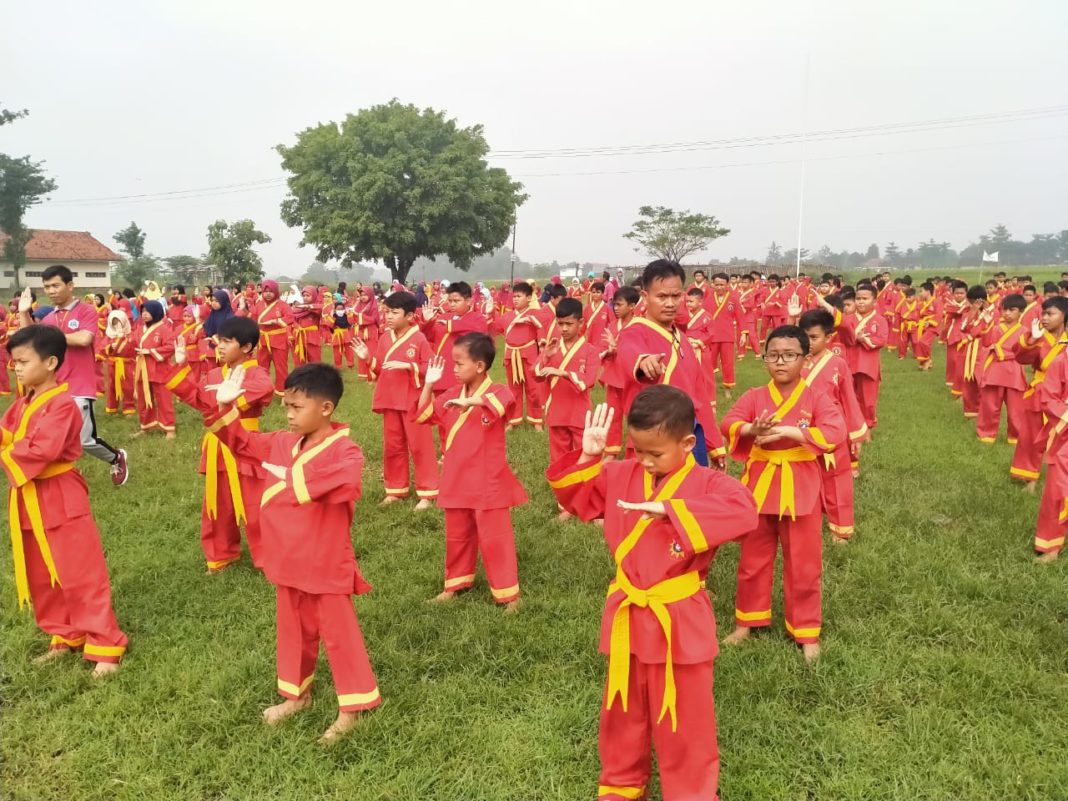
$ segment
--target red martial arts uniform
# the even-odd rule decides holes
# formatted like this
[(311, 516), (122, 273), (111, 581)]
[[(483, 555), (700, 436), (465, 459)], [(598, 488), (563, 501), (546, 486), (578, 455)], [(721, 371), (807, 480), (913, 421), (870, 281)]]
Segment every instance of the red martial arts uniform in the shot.
[[(416, 493), (419, 498), (438, 498), (438, 466), (432, 430), (411, 420), (410, 413), (417, 403), (432, 350), (417, 326), (411, 326), (399, 337), (391, 329), (378, 340), (378, 348), (366, 370), (369, 380), (375, 383), (371, 410), (383, 416), (383, 474), (386, 495), (403, 498), (409, 496), (409, 452), (414, 469)], [(383, 369), (389, 361), (405, 363), (406, 369)]]
[(10, 484), (9, 497), (10, 526), (16, 589), (20, 607), (30, 600), (38, 626), (51, 636), (50, 648), (82, 648), (86, 660), (117, 663), (126, 650), (127, 636), (120, 630), (112, 608), (111, 589), (99, 532), (90, 508), (87, 484), (75, 464), (82, 454), (81, 433), (83, 422), (79, 406), (68, 393), (68, 385), (62, 384), (48, 390), (15, 399), (0, 419), (0, 461)]
[[(786, 630), (798, 644), (818, 642), (822, 625), (821, 602), (822, 547), (821, 528), (821, 474), (817, 459), (835, 450), (835, 444), (847, 439), (846, 425), (833, 400), (801, 381), (788, 397), (783, 398), (774, 382), (746, 391), (721, 422), (732, 458), (747, 463), (742, 481), (754, 494), (760, 516), (757, 528), (742, 541), (738, 570), (736, 620), (739, 627), (763, 627), (771, 624), (771, 596), (777, 545), (781, 540), (783, 553), (784, 612)], [(784, 438), (758, 447), (751, 437), (742, 437), (739, 431), (765, 411), (773, 411), (776, 420), (787, 426), (800, 427), (805, 440), (804, 445)]]
[[(704, 584), (717, 546), (748, 534), (758, 523), (753, 497), (734, 479), (720, 472), (697, 466), (691, 455), (677, 471), (662, 477), (658, 484), (635, 460), (581, 463), (581, 451), (566, 454), (551, 464), (546, 474), (561, 506), (586, 521), (604, 518), (604, 536), (618, 566), (602, 615), (600, 651), (609, 656), (608, 675), (601, 713), (599, 741), (602, 765), (598, 791), (600, 801), (620, 801), (644, 798), (651, 771), (651, 749), (655, 743), (663, 799), (717, 799), (719, 763), (713, 695), (713, 663), (718, 651), (714, 611)], [(658, 501), (665, 505), (666, 516), (649, 516), (617, 507), (618, 499), (629, 502)]]
[(1022, 398), (1023, 403), (1018, 426), (1018, 439), (1009, 473), (1012, 477), (1025, 481), (1037, 481), (1040, 475), (1042, 460), (1047, 444), (1043, 436), (1044, 425), (1042, 408), (1037, 394), (1049, 370), (1064, 357), (1066, 340), (1059, 341), (1047, 331), (1043, 331), (1042, 339), (1032, 345), (1027, 334), (1022, 335), (1016, 349), (1016, 359), (1019, 363), (1033, 366), (1033, 376), (1029, 386), (1024, 392)]
[(1023, 404), (1023, 393), (1028, 388), (1023, 368), (1016, 360), (1016, 351), (1020, 339), (1022, 327), (1019, 322), (1012, 325), (1002, 322), (992, 327), (985, 336), (982, 344), (987, 353), (980, 376), (980, 403), (976, 429), (980, 442), (995, 443), (1000, 425), (1001, 409), (1004, 404), (1007, 410), (1008, 442), (1014, 445), (1018, 442)]
[(618, 359), (618, 341), (622, 330), (630, 326), (636, 318), (632, 316), (624, 325), (618, 319), (614, 319), (607, 330), (615, 344), (611, 351), (607, 348), (599, 353), (599, 357), (604, 367), (601, 380), (605, 387), (605, 402), (614, 411), (607, 437), (606, 455), (616, 456), (622, 452), (623, 440), (622, 434), (624, 421), (626, 414), (624, 404), (624, 392), (629, 380)]
[(964, 417), (970, 419), (978, 417), (980, 401), (980, 377), (983, 361), (983, 339), (993, 325), (992, 320), (987, 320), (982, 314), (971, 311), (964, 315), (961, 324), (962, 338), (960, 343), (962, 380), (962, 402)]
[(165, 386), (172, 369), (170, 358), (174, 354), (176, 333), (170, 322), (165, 318), (147, 328), (140, 325), (135, 329), (134, 336), (138, 343), (137, 347), (148, 350), (149, 354), (137, 354), (134, 373), (135, 394), (142, 432), (159, 428), (167, 433), (175, 431), (176, 421), (172, 396)]
[(280, 398), (284, 393), (284, 384), (288, 376), (290, 332), (295, 323), (293, 312), (285, 301), (277, 299), (269, 303), (260, 302), (254, 307), (252, 316), (256, 321), (260, 329), (260, 344), (257, 354), (257, 359), (260, 366), (267, 370), (274, 364), (274, 391)]
[(449, 314), (436, 319), (429, 326), (428, 338), (433, 344), (435, 354), (444, 358), (446, 365), (442, 377), (434, 387), (434, 393), (441, 394), (457, 386), (457, 382), (453, 372), (452, 348), (456, 340), (462, 335), (473, 332), (489, 334), (488, 323), (484, 315), (478, 311), (473, 309), (461, 316)]
[(206, 373), (208, 351), (206, 347), (205, 338), (202, 324), (194, 322), (187, 324), (180, 324), (177, 335), (186, 345), (187, 363), (194, 381), (199, 383)]
[(711, 328), (707, 342), (707, 350), (703, 360), (705, 368), (711, 376), (718, 367), (721, 371), (723, 385), (727, 390), (735, 386), (735, 358), (734, 347), (739, 315), (739, 306), (736, 294), (729, 290), (721, 295), (713, 291), (706, 294), (706, 307), (712, 319)]
[(877, 424), (877, 409), (881, 372), (880, 349), (888, 343), (889, 331), (885, 318), (874, 309), (862, 318), (856, 313), (844, 316), (839, 331), (839, 335), (844, 357), (853, 376), (855, 393), (862, 410), (868, 429), (874, 429)]
[(954, 397), (960, 397), (963, 393), (963, 368), (962, 364), (963, 350), (963, 336), (962, 327), (964, 314), (968, 311), (969, 307), (966, 301), (959, 302), (952, 300), (946, 302), (945, 311), (946, 373), (945, 379), (946, 383)]
[[(699, 362), (704, 365), (711, 360), (705, 355), (709, 350), (709, 345), (713, 327), (713, 321), (710, 313), (703, 307), (687, 319), (685, 325), (681, 326), (694, 349)], [(714, 365), (707, 368), (713, 390), (715, 389), (714, 378)]]
[[(207, 433), (202, 442), (199, 471), (206, 477), (201, 522), (201, 544), (209, 570), (219, 570), (239, 560), (241, 555), (240, 538), (240, 524), (245, 523), (246, 536), (253, 565), (262, 569), (260, 510), (260, 501), (267, 475), (260, 465), (236, 459), (231, 450), (212, 433)], [(260, 418), (274, 397), (269, 373), (250, 358), (242, 364), (245, 370), (242, 395), (231, 406), (238, 411), (242, 427), (250, 431), (258, 431)], [(185, 365), (175, 370), (166, 387), (184, 402), (206, 415), (219, 414), (214, 391), (204, 389), (221, 383), (231, 373), (228, 365), (212, 368), (202, 385), (198, 382), (189, 366)]]
[(488, 375), (470, 397), (482, 399), (483, 405), (464, 408), (445, 407), (449, 399), (469, 397), (466, 385), (454, 386), (414, 412), (416, 423), (439, 425), (446, 433), (442, 443), (443, 458), (438, 505), (444, 509), (446, 534), (445, 577), (444, 590), (457, 593), (474, 585), (478, 554), (482, 556), (483, 565), (494, 601), (503, 605), (520, 597), (514, 536), (509, 509), (527, 502), (527, 494), (507, 464), (504, 427), (511, 416), (514, 399), (507, 387), (493, 383)]
[(524, 399), (526, 404), (525, 419), (533, 425), (541, 425), (543, 421), (543, 403), (541, 390), (536, 380), (535, 367), (538, 355), (538, 343), (542, 326), (540, 318), (532, 308), (528, 307), (522, 311), (510, 311), (493, 317), (493, 333), (505, 335), (504, 365), (509, 389), (515, 398), (514, 417), (507, 422), (514, 426), (524, 422)]
[(918, 301), (916, 313), (916, 324), (912, 331), (912, 342), (913, 352), (918, 362), (922, 365), (931, 360), (933, 345), (939, 334), (938, 322), (941, 316), (940, 304), (933, 297), (925, 301)]
[(761, 315), (762, 327), (761, 341), (766, 341), (767, 337), (773, 329), (786, 323), (787, 317), (787, 296), (784, 287), (780, 286), (768, 289), (762, 305)]
[(320, 362), (322, 354), (322, 312), (321, 305), (314, 299), (314, 293), (307, 289), (302, 292), (303, 303), (293, 308), (294, 324), (293, 353), (295, 366)]
[(108, 339), (104, 353), (107, 360), (107, 391), (105, 409), (106, 414), (114, 414), (120, 411), (125, 415), (131, 415), (137, 413), (133, 378), (136, 355), (136, 345), (132, 335)]
[(1068, 526), (1068, 359), (1058, 358), (1050, 367), (1036, 392), (1038, 402), (1047, 421), (1042, 430), (1041, 441), (1048, 446), (1045, 451), (1044, 461), (1047, 467), (1047, 474), (1040, 505), (1033, 548), (1039, 553), (1059, 553), (1063, 547)]
[(855, 392), (851, 373), (844, 359), (826, 349), (820, 356), (806, 364), (802, 376), (812, 390), (831, 399), (845, 422), (847, 435), (843, 440), (836, 442), (834, 452), (822, 454), (818, 462), (821, 469), (823, 509), (827, 518), (829, 531), (838, 538), (847, 539), (854, 534), (854, 482), (852, 472), (852, 444), (863, 441), (868, 435), (868, 429)]
[(756, 289), (751, 288), (739, 292), (737, 296), (739, 310), (738, 321), (738, 358), (743, 359), (748, 348), (755, 356), (760, 357), (760, 346), (756, 322), (758, 295)]
[[(539, 357), (536, 370), (539, 380), (545, 381), (548, 386), (546, 393), (545, 417), (549, 432), (549, 446), (550, 462), (573, 450), (580, 449), (586, 415), (591, 409), (590, 392), (596, 380), (600, 365), (597, 349), (580, 335), (569, 347), (561, 341), (558, 352), (551, 356), (544, 353)], [(544, 368), (557, 368), (566, 372), (566, 377), (541, 375)]]
[(615, 320), (615, 316), (610, 305), (603, 300), (597, 303), (591, 302), (584, 307), (584, 317), (585, 325), (584, 334), (586, 341), (599, 350), (604, 346), (604, 334), (610, 324)]
[(361, 495), (362, 450), (349, 437), (350, 429), (334, 422), (329, 436), (307, 448), (301, 435), (289, 432), (251, 433), (241, 427), (238, 410), (233, 408), (210, 427), (239, 459), (259, 465), (263, 462), (285, 468), (285, 479), (266, 475), (262, 500), (262, 552), (265, 577), (276, 586), (277, 616), (277, 685), (280, 696), (296, 700), (310, 692), (321, 641), (331, 668), (340, 712), (353, 712), (374, 708), (382, 702), (350, 595), (367, 593), (371, 588), (361, 575), (353, 550), (351, 530), (356, 499)]
[[(350, 313), (350, 317), (353, 327), (355, 336), (365, 343), (372, 354), (377, 353), (380, 330), (380, 318), (377, 300), (371, 288), (364, 288), (360, 297), (356, 301), (354, 307)], [(358, 373), (360, 377), (368, 379), (367, 365), (361, 365)]]

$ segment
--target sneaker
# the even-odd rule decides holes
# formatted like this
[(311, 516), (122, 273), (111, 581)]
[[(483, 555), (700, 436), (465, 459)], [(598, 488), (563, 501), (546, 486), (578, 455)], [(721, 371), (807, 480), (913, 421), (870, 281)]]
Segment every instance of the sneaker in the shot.
[(127, 460), (127, 452), (120, 448), (115, 462), (111, 466), (111, 476), (113, 483), (116, 487), (121, 487), (126, 483), (129, 477), (129, 472)]

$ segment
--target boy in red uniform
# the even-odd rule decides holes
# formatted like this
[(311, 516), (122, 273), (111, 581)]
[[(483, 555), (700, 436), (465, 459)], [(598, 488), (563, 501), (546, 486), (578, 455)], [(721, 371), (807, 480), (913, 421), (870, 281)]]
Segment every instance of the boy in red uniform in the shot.
[(745, 356), (747, 350), (751, 350), (755, 358), (759, 359), (760, 355), (758, 335), (756, 324), (757, 306), (759, 298), (751, 274), (740, 275), (737, 299), (739, 308), (738, 325), (738, 360), (742, 360)]
[(843, 440), (833, 443), (836, 447), (832, 453), (823, 455), (819, 461), (822, 484), (823, 509), (827, 518), (832, 544), (846, 544), (854, 533), (854, 482), (851, 465), (858, 460), (862, 441), (867, 437), (868, 429), (854, 391), (852, 376), (844, 359), (834, 353), (829, 346), (834, 328), (834, 317), (830, 312), (820, 309), (803, 312), (797, 324), (809, 338), (810, 350), (801, 376), (815, 392), (831, 398), (846, 424), (847, 435)]
[(725, 644), (737, 644), (748, 638), (753, 627), (770, 627), (772, 582), (778, 542), (782, 543), (785, 626), (788, 633), (802, 648), (806, 663), (818, 659), (820, 653), (822, 548), (821, 529), (821, 472), (817, 460), (847, 439), (846, 425), (832, 398), (810, 387), (801, 377), (809, 347), (808, 336), (797, 326), (783, 326), (769, 333), (764, 358), (772, 378), (768, 385), (748, 390), (723, 419), (722, 426), (732, 458), (746, 461), (742, 482), (753, 492), (759, 514), (758, 527), (742, 541), (738, 567), (735, 631), (725, 639)]
[[(202, 439), (200, 471), (206, 477), (201, 522), (201, 543), (210, 576), (216, 574), (240, 560), (240, 526), (243, 521), (253, 566), (262, 567), (260, 509), (266, 474), (259, 465), (237, 460), (231, 450), (211, 432)], [(234, 405), (245, 428), (251, 431), (259, 430), (259, 419), (274, 397), (269, 372), (257, 363), (255, 356), (257, 346), (261, 341), (261, 333), (256, 323), (249, 317), (233, 317), (223, 323), (217, 336), (217, 348), (222, 364), (208, 372), (205, 385), (201, 384), (188, 365), (188, 352), (181, 340), (176, 344), (175, 361), (178, 366), (167, 382), (167, 388), (185, 402), (202, 413), (213, 413), (219, 404), (215, 393), (219, 385), (240, 365), (243, 375), (243, 392)]]
[(65, 335), (57, 328), (31, 324), (11, 334), (7, 346), (23, 395), (15, 399), (0, 419), (0, 462), (11, 486), (9, 506), (15, 584), (20, 607), (30, 600), (38, 626), (51, 636), (50, 650), (33, 661), (40, 664), (82, 647), (84, 658), (97, 663), (92, 675), (97, 677), (116, 671), (127, 646), (127, 636), (119, 629), (111, 604), (111, 589), (99, 533), (90, 508), (86, 482), (74, 464), (82, 454), (81, 433), (83, 423), (79, 406), (68, 393), (68, 385), (56, 383), (56, 372), (62, 364), (67, 350)]
[(459, 337), (452, 347), (451, 358), (455, 387), (435, 396), (435, 387), (446, 368), (446, 360), (438, 355), (431, 360), (414, 418), (420, 424), (436, 424), (446, 432), (442, 442), (443, 458), (438, 505), (444, 509), (446, 542), (444, 589), (432, 602), (447, 602), (474, 585), (477, 560), (480, 552), (493, 599), (509, 613), (517, 611), (520, 593), (514, 536), (509, 509), (526, 502), (528, 497), (507, 463), (504, 430), (515, 400), (506, 386), (493, 383), (488, 374), (495, 356), (494, 342), (488, 335), (472, 332)]
[(263, 513), (262, 550), (264, 575), (276, 588), (277, 616), (277, 688), (284, 701), (263, 711), (264, 721), (271, 726), (311, 706), (311, 689), (321, 641), (333, 675), (339, 713), (319, 742), (331, 742), (355, 726), (359, 713), (380, 705), (381, 698), (350, 596), (371, 590), (361, 574), (352, 548), (351, 531), (355, 505), (361, 493), (362, 451), (349, 437), (350, 428), (331, 420), (344, 389), (339, 370), (319, 363), (300, 366), (287, 376), (284, 401), (289, 431), (263, 434), (248, 431), (241, 423), (241, 412), (234, 404), (241, 395), (245, 371), (239, 364), (217, 389), (218, 411), (204, 418), (210, 430), (242, 460), (262, 467), (268, 475), (262, 499)]
[[(1043, 460), (1048, 468), (1039, 510), (1034, 540), (1035, 562), (1048, 563), (1057, 560), (1064, 545), (1068, 524), (1068, 360), (1059, 357), (1050, 366), (1036, 393), (1038, 402), (1047, 421), (1042, 431), (1041, 441), (1047, 444)], [(1008, 295), (1002, 303), (1006, 303), (1013, 298)]]
[(955, 280), (950, 283), (949, 297), (944, 306), (945, 328), (944, 334), (946, 346), (946, 372), (945, 381), (953, 397), (960, 397), (963, 393), (962, 345), (963, 333), (961, 328), (963, 315), (968, 311), (967, 291), (969, 286), (963, 281)]
[(140, 319), (141, 329), (135, 337), (137, 341), (134, 377), (135, 393), (142, 428), (135, 436), (139, 436), (158, 428), (164, 431), (167, 439), (174, 439), (176, 435), (176, 421), (171, 393), (165, 387), (171, 368), (170, 358), (175, 350), (175, 332), (159, 301), (146, 301), (143, 306)]
[(993, 325), (994, 319), (998, 312), (996, 306), (985, 301), (983, 286), (974, 286), (969, 289), (967, 296), (969, 308), (962, 317), (961, 324), (962, 338), (960, 342), (961, 353), (962, 389), (962, 402), (964, 417), (969, 419), (978, 418), (980, 398), (979, 382), (982, 365), (980, 356), (984, 337)]
[(916, 324), (912, 331), (912, 348), (920, 369), (927, 372), (931, 367), (932, 347), (939, 334), (939, 323), (941, 316), (941, 305), (934, 295), (934, 285), (930, 282), (924, 282), (917, 293)]
[(584, 310), (585, 329), (584, 334), (587, 341), (596, 347), (600, 348), (604, 340), (604, 333), (614, 318), (610, 307), (604, 299), (604, 283), (597, 282), (591, 285), (589, 295), (589, 301)]
[(106, 414), (117, 414), (121, 408), (122, 415), (131, 415), (137, 412), (134, 398), (133, 369), (136, 354), (131, 325), (126, 313), (120, 310), (114, 310), (109, 315), (106, 331), (107, 343), (104, 350), (107, 370), (107, 391), (105, 409)]
[(607, 459), (613, 459), (621, 453), (623, 444), (622, 429), (625, 415), (624, 406), (624, 392), (628, 379), (618, 361), (618, 341), (621, 334), (635, 319), (635, 311), (640, 301), (640, 294), (634, 287), (626, 286), (616, 290), (612, 302), (615, 317), (606, 330), (601, 351), (599, 357), (604, 367), (601, 379), (605, 387), (605, 402), (613, 412), (609, 427), (608, 441), (605, 452)]
[(292, 307), (294, 317), (293, 356), (295, 366), (311, 363), (318, 363), (321, 359), (322, 339), (321, 335), (322, 317), (322, 304), (318, 301), (315, 289), (306, 286), (301, 292), (301, 302)]
[(538, 356), (538, 342), (542, 325), (540, 317), (530, 306), (533, 293), (532, 285), (520, 281), (513, 287), (512, 298), (514, 310), (494, 314), (493, 327), (495, 333), (505, 335), (505, 352), (504, 363), (508, 386), (516, 400), (513, 418), (508, 421), (508, 430), (524, 422), (524, 399), (526, 404), (525, 418), (533, 427), (535, 431), (541, 431), (544, 422), (541, 392), (536, 381), (535, 367)]
[(857, 286), (855, 292), (855, 313), (844, 316), (838, 332), (845, 359), (853, 377), (855, 393), (869, 430), (877, 426), (877, 409), (881, 372), (880, 350), (888, 343), (889, 331), (886, 319), (875, 309), (875, 291), (873, 285), (861, 283)]
[(713, 290), (706, 298), (706, 306), (712, 318), (711, 330), (707, 342), (708, 348), (704, 366), (712, 376), (718, 366), (726, 396), (730, 398), (732, 389), (735, 385), (735, 358), (734, 347), (740, 311), (736, 295), (729, 287), (729, 278), (724, 272), (713, 275)]
[(980, 401), (976, 429), (981, 443), (993, 444), (999, 431), (1002, 405), (1007, 409), (1008, 443), (1014, 445), (1018, 442), (1024, 391), (1027, 385), (1023, 368), (1016, 360), (1016, 352), (1022, 332), (1021, 319), (1027, 304), (1022, 295), (1010, 295), (1003, 300), (1001, 306), (1001, 322), (991, 327), (984, 337), (982, 344), (987, 353), (980, 375)]
[(698, 287), (692, 287), (687, 290), (685, 303), (688, 316), (685, 328), (686, 335), (696, 353), (698, 360), (702, 362), (712, 333), (713, 323), (711, 315), (704, 307), (704, 293)]
[(410, 411), (417, 402), (432, 351), (416, 322), (418, 307), (415, 295), (401, 290), (385, 298), (387, 332), (378, 341), (376, 354), (372, 354), (369, 345), (356, 339), (356, 354), (365, 365), (368, 380), (375, 383), (371, 410), (383, 417), (383, 474), (386, 496), (381, 505), (386, 506), (400, 501), (409, 496), (409, 452), (414, 466), (416, 493), (419, 499), (414, 509), (420, 511), (431, 507), (438, 494), (438, 472), (433, 435), (429, 428), (415, 424), (410, 418)]
[(273, 362), (275, 394), (282, 397), (289, 364), (289, 345), (295, 320), (293, 313), (288, 304), (279, 298), (279, 286), (272, 278), (262, 282), (262, 299), (253, 307), (251, 316), (258, 324), (261, 336), (260, 346), (257, 355), (259, 365), (268, 370)]
[(655, 743), (663, 799), (717, 799), (719, 764), (713, 692), (713, 663), (718, 651), (713, 608), (704, 586), (713, 554), (720, 544), (744, 536), (758, 524), (753, 496), (734, 479), (721, 472), (698, 466), (693, 458), (695, 419), (693, 402), (679, 389), (661, 385), (646, 388), (636, 396), (627, 417), (636, 458), (603, 462), (612, 412), (604, 403), (588, 414), (580, 448), (554, 461), (545, 474), (561, 505), (585, 521), (603, 518), (605, 538), (617, 565), (602, 617), (600, 651), (610, 657), (598, 736), (602, 764), (597, 797), (603, 801), (621, 801), (644, 798), (651, 771), (651, 746)]

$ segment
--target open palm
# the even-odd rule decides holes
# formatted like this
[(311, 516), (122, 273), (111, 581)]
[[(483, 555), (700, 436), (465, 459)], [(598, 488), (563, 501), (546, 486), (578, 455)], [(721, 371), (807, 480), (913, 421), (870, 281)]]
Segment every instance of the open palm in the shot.
[(585, 455), (593, 457), (600, 457), (606, 449), (609, 430), (615, 411), (606, 404), (602, 403), (591, 411), (587, 411), (582, 441), (582, 450)]

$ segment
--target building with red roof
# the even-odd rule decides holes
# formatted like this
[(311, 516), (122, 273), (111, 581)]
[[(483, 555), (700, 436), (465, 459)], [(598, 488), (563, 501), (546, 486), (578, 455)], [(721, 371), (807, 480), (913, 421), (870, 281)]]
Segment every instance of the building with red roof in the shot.
[[(121, 261), (121, 256), (97, 240), (88, 232), (41, 229), (32, 229), (31, 238), (26, 246), (26, 262), (20, 270), (19, 286), (39, 286), (42, 271), (55, 263), (67, 266), (73, 272), (76, 289), (83, 292), (97, 291), (110, 288), (112, 272), (116, 262)], [(2, 256), (9, 236), (0, 231), (0, 289), (12, 289), (15, 285), (15, 276), (13, 264)]]

